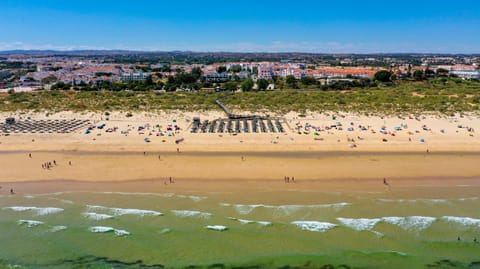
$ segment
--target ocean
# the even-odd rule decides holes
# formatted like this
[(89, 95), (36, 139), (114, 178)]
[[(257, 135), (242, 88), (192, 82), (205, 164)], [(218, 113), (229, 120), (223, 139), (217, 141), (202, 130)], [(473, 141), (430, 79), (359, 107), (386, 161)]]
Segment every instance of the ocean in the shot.
[(480, 262), (480, 235), (480, 188), (473, 186), (457, 186), (447, 188), (417, 187), (415, 191), (329, 193), (318, 190), (258, 191), (240, 192), (174, 193), (152, 193), (81, 191), (35, 194), (9, 195), (4, 192), (0, 197), (0, 267), (7, 268), (480, 268)]

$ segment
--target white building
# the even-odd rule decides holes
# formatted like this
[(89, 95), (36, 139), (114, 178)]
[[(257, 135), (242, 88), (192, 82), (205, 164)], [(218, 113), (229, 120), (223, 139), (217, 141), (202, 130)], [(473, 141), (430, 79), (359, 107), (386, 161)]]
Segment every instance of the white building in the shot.
[(454, 70), (450, 71), (450, 74), (465, 79), (480, 79), (480, 70)]
[(224, 72), (225, 73), (208, 73), (203, 75), (206, 81), (213, 82), (224, 82), (230, 80), (230, 75), (229, 77), (228, 73)]
[(273, 78), (274, 74), (273, 69), (271, 66), (267, 65), (260, 65), (258, 68), (258, 77), (264, 79), (269, 80)]
[(152, 75), (150, 73), (146, 73), (139, 71), (141, 72), (126, 73), (122, 73), (121, 76), (121, 80), (125, 82), (126, 81), (140, 81), (145, 80), (148, 76)]

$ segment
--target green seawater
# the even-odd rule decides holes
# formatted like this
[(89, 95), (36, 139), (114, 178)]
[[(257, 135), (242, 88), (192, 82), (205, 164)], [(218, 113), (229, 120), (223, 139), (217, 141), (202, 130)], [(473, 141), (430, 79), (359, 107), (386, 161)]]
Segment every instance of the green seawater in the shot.
[[(474, 238), (480, 239), (480, 194), (480, 187), (459, 187), (454, 196), (451, 189), (434, 191), (434, 197), (426, 197), (419, 193), (361, 193), (351, 194), (296, 191), (242, 193), (193, 193), (189, 194), (153, 193), (65, 192), (46, 194), (18, 195), (0, 195), (0, 268), (7, 268), (480, 268), (480, 244), (474, 242)], [(224, 226), (226, 230), (207, 229), (206, 226)], [(293, 224), (303, 221), (311, 221), (308, 227)]]

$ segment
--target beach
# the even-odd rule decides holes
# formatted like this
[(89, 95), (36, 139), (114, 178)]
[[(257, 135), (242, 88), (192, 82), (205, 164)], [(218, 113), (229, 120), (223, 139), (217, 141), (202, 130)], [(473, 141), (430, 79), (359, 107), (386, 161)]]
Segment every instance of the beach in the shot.
[[(370, 116), (341, 113), (316, 113), (279, 115), (286, 130), (282, 133), (190, 133), (193, 117), (212, 120), (226, 117), (220, 112), (182, 113), (137, 113), (127, 117), (125, 112), (97, 113), (28, 113), (2, 114), (2, 116), (37, 120), (88, 119), (91, 123), (88, 133), (84, 127), (72, 133), (12, 133), (0, 135), (0, 187), (0, 201), (3, 228), (18, 235), (5, 234), (1, 239), (21, 247), (19, 241), (34, 237), (39, 242), (50, 240), (69, 246), (67, 253), (60, 256), (53, 246), (43, 249), (45, 259), (31, 259), (28, 254), (41, 248), (38, 242), (28, 248), (12, 250), (3, 249), (8, 264), (33, 265), (80, 259), (85, 264), (109, 265), (113, 261), (131, 262), (135, 256), (146, 265), (162, 265), (180, 269), (189, 265), (208, 266), (215, 263), (246, 266), (254, 264), (269, 268), (303, 264), (310, 261), (313, 269), (327, 264), (357, 266), (385, 268), (380, 259), (390, 260), (389, 268), (421, 268), (447, 259), (461, 267), (476, 262), (478, 246), (472, 240), (478, 236), (480, 219), (478, 211), (480, 187), (480, 139), (474, 131), (480, 130), (480, 119), (474, 115), (440, 116), (436, 115)], [(106, 251), (91, 247), (100, 237), (112, 247)], [(114, 242), (134, 246), (135, 252), (128, 254)], [(198, 248), (206, 237), (212, 239), (205, 251)], [(263, 243), (252, 246), (259, 236)], [(239, 248), (245, 255), (237, 254)], [(47, 232), (54, 228), (61, 231)]]

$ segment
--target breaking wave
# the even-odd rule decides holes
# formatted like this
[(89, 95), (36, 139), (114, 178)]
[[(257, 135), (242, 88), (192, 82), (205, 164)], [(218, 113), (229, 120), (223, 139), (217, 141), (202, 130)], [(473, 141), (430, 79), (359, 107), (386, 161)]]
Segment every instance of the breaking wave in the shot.
[(419, 216), (411, 216), (407, 217), (383, 217), (382, 220), (383, 221), (390, 224), (398, 226), (406, 230), (423, 230), (431, 226), (437, 219), (433, 217)]
[(107, 233), (112, 232), (117, 236), (123, 236), (130, 235), (130, 232), (129, 232), (125, 230), (116, 229), (111, 227), (103, 226), (96, 226), (88, 228), (90, 229), (88, 230), (93, 233)]
[(212, 214), (207, 212), (196, 211), (184, 210), (171, 210), (171, 211), (175, 216), (180, 217), (195, 217), (208, 218), (212, 216)]
[(410, 203), (414, 203), (421, 202), (429, 204), (440, 204), (447, 203), (450, 201), (446, 199), (379, 199), (376, 201), (387, 203)]
[(360, 218), (356, 219), (350, 218), (337, 218), (337, 219), (342, 225), (353, 229), (359, 231), (372, 231), (377, 224), (383, 220), (380, 218), (369, 219), (367, 218)]
[(84, 215), (83, 216), (89, 219), (96, 220), (103, 220), (113, 218), (113, 216), (112, 215), (96, 213), (92, 212), (86, 212), (82, 214)]
[(311, 205), (282, 205), (276, 206), (272, 205), (256, 204), (251, 205), (235, 204), (221, 203), (220, 205), (228, 207), (230, 206), (234, 207), (239, 214), (245, 215), (249, 214), (257, 208), (261, 208), (272, 209), (278, 212), (284, 213), (284, 214), (288, 215), (300, 210), (309, 209), (329, 208), (333, 209), (338, 210), (344, 207), (351, 206), (351, 203), (342, 202), (344, 203), (327, 204)]
[(2, 209), (7, 210), (11, 210), (17, 212), (21, 212), (30, 211), (34, 212), (35, 215), (40, 216), (48, 215), (58, 213), (64, 211), (64, 209), (62, 208), (48, 207), (33, 207), (17, 206), (13, 206), (11, 207), (5, 207)]
[(151, 210), (133, 209), (115, 208), (102, 206), (94, 205), (87, 205), (87, 210), (88, 212), (97, 211), (109, 212), (111, 214), (115, 216), (131, 215), (135, 215), (143, 217), (146, 216), (161, 216), (164, 214), (163, 213), (156, 211)]
[(40, 225), (46, 224), (45, 223), (41, 221), (31, 220), (18, 220), (18, 225), (22, 225), (26, 224), (27, 227), (30, 228)]
[(228, 227), (220, 225), (209, 225), (205, 227), (206, 229), (218, 231), (224, 231), (228, 230)]
[(172, 193), (151, 193), (131, 192), (97, 192), (95, 193), (102, 194), (109, 194), (122, 195), (143, 196), (156, 196), (168, 198), (176, 197), (181, 198), (186, 198), (190, 199), (195, 202), (199, 202), (208, 198), (203, 196), (187, 195), (179, 195)]
[(480, 227), (480, 219), (476, 219), (468, 217), (461, 217), (449, 216), (445, 216), (441, 218), (447, 222), (451, 222), (461, 224), (464, 226), (475, 226)]
[(231, 217), (233, 218), (228, 218), (239, 222), (242, 224), (258, 224), (264, 226), (268, 226), (272, 225), (272, 222), (266, 221), (258, 221), (248, 220), (235, 218)]
[(307, 231), (320, 232), (325, 232), (329, 230), (338, 226), (338, 225), (326, 222), (310, 221), (295, 221), (290, 223), (296, 226), (303, 230)]
[(67, 229), (67, 226), (55, 226), (51, 228), (50, 231), (52, 232), (56, 232), (61, 231)]

